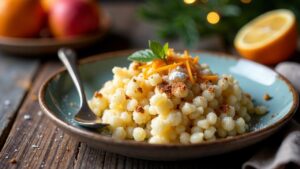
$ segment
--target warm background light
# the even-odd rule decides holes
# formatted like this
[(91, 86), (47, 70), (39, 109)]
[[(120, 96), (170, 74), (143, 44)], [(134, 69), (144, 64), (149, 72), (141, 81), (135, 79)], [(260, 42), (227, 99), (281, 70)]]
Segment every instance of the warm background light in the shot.
[(241, 0), (241, 2), (247, 4), (251, 3), (252, 0)]
[(196, 0), (184, 0), (184, 3), (189, 4), (193, 4)]
[(207, 15), (207, 21), (211, 24), (217, 24), (220, 20), (220, 15), (216, 12), (209, 12)]

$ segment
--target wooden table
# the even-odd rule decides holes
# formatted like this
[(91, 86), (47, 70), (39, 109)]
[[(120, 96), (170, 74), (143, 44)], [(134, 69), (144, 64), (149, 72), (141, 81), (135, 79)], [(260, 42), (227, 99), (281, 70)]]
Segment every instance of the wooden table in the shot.
[[(94, 169), (98, 168), (133, 169), (145, 169), (190, 168), (241, 168), (241, 165), (247, 160), (262, 146), (267, 142), (262, 142), (258, 144), (242, 150), (223, 155), (185, 161), (167, 162), (163, 162), (142, 160), (126, 157), (90, 147), (84, 143), (78, 141), (66, 134), (58, 128), (42, 113), (37, 100), (37, 94), (42, 82), (53, 72), (62, 66), (56, 59), (55, 55), (43, 59), (33, 58), (16, 57), (1, 53), (0, 58), (0, 160), (0, 169), (13, 168), (27, 168), (31, 169), (40, 168), (56, 168), (60, 169), (75, 168), (85, 168)], [(111, 14), (113, 26), (112, 30), (107, 37), (89, 49), (83, 51), (79, 51), (79, 55), (83, 57), (92, 54), (121, 49), (132, 48), (142, 48), (146, 46), (147, 40), (155, 38), (153, 31), (153, 26), (141, 22), (137, 20), (134, 14), (136, 8), (136, 4), (111, 4), (107, 3), (102, 6)], [(222, 51), (224, 48), (218, 38), (212, 38), (199, 45), (198, 48)], [(177, 47), (183, 46), (182, 44), (173, 42), (173, 45)], [(131, 29), (134, 24), (135, 30)], [(277, 138), (274, 135), (272, 139)]]

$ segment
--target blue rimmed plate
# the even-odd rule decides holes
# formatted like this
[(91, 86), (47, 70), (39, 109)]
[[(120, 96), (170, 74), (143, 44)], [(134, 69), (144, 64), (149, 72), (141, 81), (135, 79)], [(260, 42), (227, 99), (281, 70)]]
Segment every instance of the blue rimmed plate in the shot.
[[(87, 143), (92, 146), (123, 155), (139, 158), (157, 160), (173, 160), (195, 158), (219, 154), (239, 149), (256, 143), (269, 136), (289, 121), (297, 109), (298, 103), (298, 97), (297, 93), (290, 83), (283, 77), (269, 68), (259, 64), (243, 59), (239, 59), (220, 53), (198, 52), (194, 52), (193, 55), (200, 55), (200, 62), (209, 64), (213, 72), (221, 74), (232, 74), (239, 82), (243, 90), (251, 94), (256, 104), (264, 105), (268, 108), (269, 112), (265, 115), (258, 118), (253, 122), (250, 128), (250, 132), (237, 136), (231, 138), (221, 139), (214, 141), (188, 145), (172, 144), (155, 145), (127, 140), (125, 141), (116, 141), (109, 137), (79, 126), (73, 120), (73, 116), (78, 108), (79, 99), (76, 91), (68, 75), (65, 70), (60, 70), (51, 76), (42, 86), (39, 95), (39, 101), (42, 108), (46, 115), (58, 126), (71, 135), (82, 141)], [(93, 93), (101, 87), (105, 81), (112, 79), (111, 69), (115, 66), (127, 67), (129, 63), (127, 57), (133, 51), (124, 51), (104, 54), (96, 56), (83, 60), (80, 65), (80, 71), (85, 87), (88, 98), (92, 97)], [(262, 98), (266, 92), (273, 98), (269, 101), (266, 101)]]

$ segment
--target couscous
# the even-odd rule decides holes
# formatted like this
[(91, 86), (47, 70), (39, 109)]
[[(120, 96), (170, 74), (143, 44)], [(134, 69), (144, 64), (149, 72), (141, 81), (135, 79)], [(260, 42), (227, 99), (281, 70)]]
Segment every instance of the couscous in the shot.
[(103, 123), (108, 123), (113, 138), (123, 140), (127, 139), (154, 144), (160, 144), (177, 143), (188, 144), (199, 143), (212, 140), (234, 136), (247, 132), (252, 113), (260, 115), (267, 113), (267, 108), (263, 106), (255, 106), (252, 101), (251, 96), (243, 91), (240, 87), (238, 82), (230, 75), (218, 75), (213, 73), (206, 63), (199, 64), (199, 57), (193, 57), (186, 51), (181, 54), (175, 52), (166, 45), (162, 46), (154, 42), (150, 42), (150, 50), (139, 51), (135, 53), (129, 58), (133, 61), (128, 68), (114, 67), (112, 71), (114, 75), (112, 81), (107, 81), (101, 89), (95, 93), (93, 98), (89, 101), (89, 105), (96, 115), (100, 117)]

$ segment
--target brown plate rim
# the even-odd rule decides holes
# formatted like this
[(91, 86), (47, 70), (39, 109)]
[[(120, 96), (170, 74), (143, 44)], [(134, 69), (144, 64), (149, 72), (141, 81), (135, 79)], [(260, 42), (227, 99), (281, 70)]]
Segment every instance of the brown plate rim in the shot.
[[(207, 146), (212, 145), (230, 143), (240, 140), (245, 140), (265, 135), (274, 131), (284, 125), (288, 121), (292, 118), (296, 111), (299, 103), (299, 98), (298, 94), (292, 85), (287, 79), (277, 72), (278, 76), (288, 87), (293, 96), (293, 104), (291, 108), (287, 114), (279, 120), (273, 124), (262, 129), (261, 129), (247, 133), (229, 138), (224, 138), (213, 141), (194, 144), (178, 144), (180, 143), (172, 144), (151, 144), (144, 142), (139, 142), (131, 140), (116, 140), (110, 137), (106, 136), (90, 131), (78, 128), (68, 124), (54, 115), (47, 106), (44, 99), (45, 91), (50, 81), (59, 74), (65, 71), (65, 68), (61, 68), (53, 73), (42, 85), (39, 91), (39, 103), (41, 107), (44, 112), (54, 123), (68, 131), (82, 137), (96, 141), (101, 141), (107, 144), (117, 144), (127, 146), (145, 146), (148, 148), (179, 148)], [(123, 51), (110, 52), (89, 57), (80, 61), (80, 64), (92, 63), (92, 62), (104, 60), (108, 58), (115, 57), (123, 57), (128, 55), (136, 50), (125, 50)], [(224, 53), (218, 52), (211, 52), (198, 50), (196, 51), (191, 51), (191, 53), (206, 53), (215, 55), (211, 57), (225, 57), (229, 59), (233, 59), (237, 61), (243, 58), (237, 58), (232, 55)], [(275, 71), (268, 67), (262, 65), (265, 68), (275, 72)], [(252, 61), (249, 61), (256, 64), (261, 65)]]

